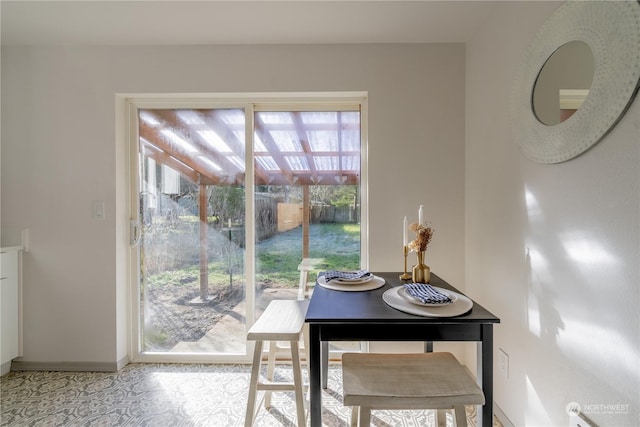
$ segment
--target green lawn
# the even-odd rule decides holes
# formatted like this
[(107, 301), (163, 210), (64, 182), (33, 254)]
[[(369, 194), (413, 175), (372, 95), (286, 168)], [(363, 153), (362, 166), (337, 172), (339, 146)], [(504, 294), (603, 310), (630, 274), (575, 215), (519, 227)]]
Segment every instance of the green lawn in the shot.
[[(258, 244), (256, 250), (257, 257), (256, 274), (258, 281), (269, 281), (282, 285), (297, 286), (299, 275), (297, 268), (302, 259), (302, 231), (300, 227), (287, 232), (281, 233)], [(309, 239), (310, 245), (309, 258), (323, 258), (327, 269), (358, 269), (360, 264), (360, 224), (311, 224)]]
[[(273, 286), (297, 287), (299, 278), (298, 265), (302, 259), (302, 228), (298, 228), (278, 234), (256, 245), (256, 282), (269, 283)], [(360, 224), (311, 224), (310, 229), (310, 258), (323, 258), (327, 269), (358, 269), (360, 264)], [(229, 285), (231, 265), (231, 276), (240, 277), (243, 272), (243, 249), (234, 246), (232, 249), (215, 252), (210, 256), (209, 271), (209, 283), (213, 286)], [(193, 282), (199, 281), (199, 263), (195, 252), (189, 257), (193, 259), (180, 267), (175, 266), (148, 276), (147, 284), (151, 286), (156, 284), (169, 285), (186, 285), (193, 286)], [(227, 246), (224, 241), (216, 246)], [(176, 253), (184, 254), (186, 250), (181, 250)], [(167, 256), (171, 258), (170, 252)]]

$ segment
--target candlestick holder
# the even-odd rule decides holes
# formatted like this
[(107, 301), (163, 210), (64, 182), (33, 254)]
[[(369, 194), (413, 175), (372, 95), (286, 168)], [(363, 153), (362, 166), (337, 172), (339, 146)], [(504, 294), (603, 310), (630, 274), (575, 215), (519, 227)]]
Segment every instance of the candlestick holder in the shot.
[(398, 276), (402, 280), (410, 280), (413, 276), (407, 272), (407, 258), (409, 250), (407, 245), (403, 245), (404, 265), (404, 273)]

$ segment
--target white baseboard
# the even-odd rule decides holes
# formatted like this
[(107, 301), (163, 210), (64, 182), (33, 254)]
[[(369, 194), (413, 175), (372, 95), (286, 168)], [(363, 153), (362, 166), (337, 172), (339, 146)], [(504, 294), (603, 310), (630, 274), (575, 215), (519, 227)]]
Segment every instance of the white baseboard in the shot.
[(515, 427), (513, 423), (509, 420), (505, 414), (495, 401), (494, 402), (493, 406), (494, 408), (494, 413), (495, 417), (499, 420), (504, 427)]
[(56, 371), (79, 372), (116, 372), (129, 363), (128, 358), (126, 357), (115, 363), (109, 362), (40, 362), (14, 361), (11, 364), (11, 371)]
[(0, 365), (0, 376), (2, 376), (10, 372), (11, 368), (11, 361), (10, 361)]
[(123, 368), (125, 366), (130, 363), (129, 357), (127, 356), (125, 356), (117, 362), (117, 369), (119, 370)]

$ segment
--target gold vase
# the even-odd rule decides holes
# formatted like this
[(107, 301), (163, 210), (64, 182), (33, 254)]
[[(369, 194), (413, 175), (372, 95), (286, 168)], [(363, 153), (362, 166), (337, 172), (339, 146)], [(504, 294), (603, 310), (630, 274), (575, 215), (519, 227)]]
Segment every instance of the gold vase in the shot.
[(424, 259), (425, 251), (418, 251), (417, 254), (417, 264), (412, 267), (412, 279), (414, 283), (429, 283), (430, 279), (430, 268), (424, 263)]

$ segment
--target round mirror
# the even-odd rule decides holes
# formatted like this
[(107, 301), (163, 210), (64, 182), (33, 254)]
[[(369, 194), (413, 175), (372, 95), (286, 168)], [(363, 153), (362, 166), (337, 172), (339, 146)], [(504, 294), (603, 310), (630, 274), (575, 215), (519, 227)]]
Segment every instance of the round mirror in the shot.
[[(594, 146), (611, 130), (629, 108), (640, 84), (640, 1), (567, 1), (562, 4), (542, 26), (531, 43), (513, 83), (510, 116), (514, 139), (526, 157), (539, 163), (559, 163), (572, 159)], [(549, 110), (546, 104), (553, 104)]]
[(573, 41), (563, 45), (555, 51), (545, 63), (538, 76), (534, 86), (532, 103), (535, 116), (541, 123), (551, 126), (561, 123), (573, 115), (582, 105), (589, 93), (594, 73), (594, 58), (591, 48), (585, 43), (581, 41)]

